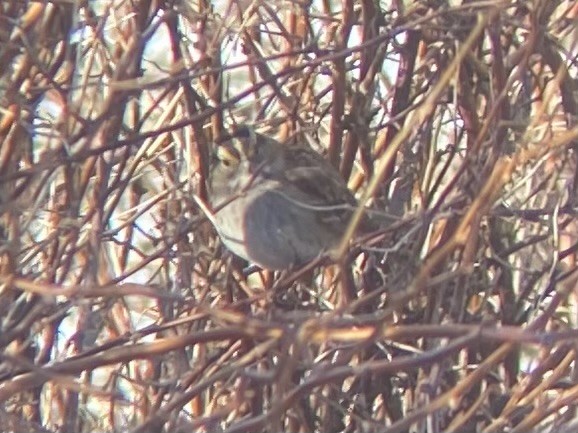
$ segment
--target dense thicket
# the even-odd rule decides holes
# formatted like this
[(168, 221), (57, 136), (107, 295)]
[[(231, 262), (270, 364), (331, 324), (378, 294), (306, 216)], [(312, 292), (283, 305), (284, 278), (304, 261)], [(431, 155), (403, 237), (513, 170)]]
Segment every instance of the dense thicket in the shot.
[[(578, 4), (569, 0), (449, 1), (200, 1), (104, 0), (89, 2), (3, 0), (0, 4), (0, 422), (3, 431), (156, 431), (419, 432), (574, 431), (578, 386), (575, 340), (578, 336), (576, 189)], [(214, 141), (232, 125), (248, 123), (284, 142), (304, 140), (337, 167), (380, 228), (362, 238), (346, 237), (330, 263), (320, 260), (305, 269), (250, 274), (223, 249), (207, 217), (205, 181)]]

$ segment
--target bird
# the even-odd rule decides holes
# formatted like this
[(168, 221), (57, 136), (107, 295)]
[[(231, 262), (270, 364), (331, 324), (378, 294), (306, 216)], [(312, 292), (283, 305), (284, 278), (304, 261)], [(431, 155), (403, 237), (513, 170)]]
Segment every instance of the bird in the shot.
[(358, 204), (356, 199), (339, 173), (329, 162), (307, 145), (287, 145), (257, 131), (252, 126), (242, 125), (222, 138), (215, 146), (214, 156), (207, 179), (207, 189), (210, 206), (214, 209), (213, 220), (216, 230), (223, 243), (231, 252), (251, 263), (268, 270), (283, 270), (300, 266), (337, 247)]

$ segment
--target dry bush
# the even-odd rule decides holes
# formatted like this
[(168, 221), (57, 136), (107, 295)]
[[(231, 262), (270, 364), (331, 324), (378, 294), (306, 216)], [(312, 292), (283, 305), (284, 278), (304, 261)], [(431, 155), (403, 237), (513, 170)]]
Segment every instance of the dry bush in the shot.
[[(3, 431), (276, 431), (301, 432), (573, 431), (578, 383), (575, 361), (578, 315), (575, 220), (578, 4), (570, 0), (500, 1), (244, 1), (184, 2), (103, 0), (90, 2), (3, 0), (0, 4), (0, 328), (0, 418)], [(336, 264), (276, 273), (262, 271), (247, 277), (242, 264), (223, 249), (206, 217), (204, 184), (214, 140), (233, 124), (250, 123), (281, 140), (305, 139), (339, 169), (382, 228), (356, 242), (346, 236)]]

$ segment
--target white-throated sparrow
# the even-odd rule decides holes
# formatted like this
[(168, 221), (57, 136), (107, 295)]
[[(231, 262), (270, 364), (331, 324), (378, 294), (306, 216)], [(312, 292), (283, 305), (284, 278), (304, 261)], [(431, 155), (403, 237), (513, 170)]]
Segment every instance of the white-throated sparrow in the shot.
[(336, 169), (318, 154), (308, 147), (284, 145), (276, 140), (255, 132), (252, 127), (241, 127), (216, 145), (214, 161), (208, 179), (209, 200), (215, 210), (214, 223), (223, 243), (235, 254), (266, 269), (276, 270), (302, 264), (335, 247), (339, 243), (357, 203)]

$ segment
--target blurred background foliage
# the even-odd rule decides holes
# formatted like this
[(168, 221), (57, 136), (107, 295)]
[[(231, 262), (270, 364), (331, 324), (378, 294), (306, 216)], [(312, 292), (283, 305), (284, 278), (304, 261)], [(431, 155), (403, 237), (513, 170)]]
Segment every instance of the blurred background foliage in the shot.
[[(0, 5), (0, 422), (3, 431), (163, 431), (412, 432), (575, 431), (578, 396), (577, 348), (576, 195), (578, 4), (570, 0), (413, 1), (359, 0), (328, 1), (3, 0)], [(337, 167), (361, 202), (380, 223), (380, 229), (348, 244), (339, 263), (275, 273), (260, 271), (247, 277), (243, 264), (226, 253), (207, 219), (205, 187), (213, 141), (234, 125), (248, 123), (286, 143), (302, 139)]]

